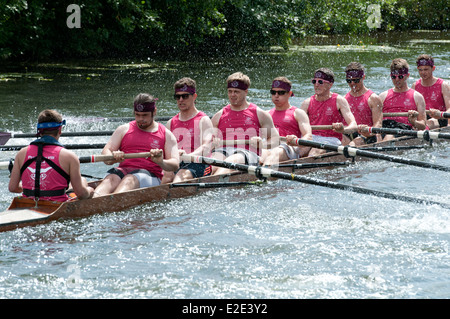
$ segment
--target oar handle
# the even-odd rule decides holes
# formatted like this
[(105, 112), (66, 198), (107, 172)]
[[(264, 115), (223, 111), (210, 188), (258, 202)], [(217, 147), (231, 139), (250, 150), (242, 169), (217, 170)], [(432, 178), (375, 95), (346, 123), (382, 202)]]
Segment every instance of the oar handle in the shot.
[(332, 125), (311, 125), (311, 129), (314, 130), (332, 130)]
[[(99, 162), (110, 161), (115, 159), (113, 155), (89, 155), (91, 156), (87, 156), (79, 157), (80, 163), (90, 163)], [(144, 152), (140, 153), (128, 153), (124, 154), (124, 158), (126, 159), (135, 158), (141, 158), (150, 157), (152, 153), (148, 152)]]
[[(395, 112), (393, 113), (383, 113), (383, 117), (408, 117), (408, 112)], [(429, 115), (430, 113), (431, 112), (427, 110), (426, 113), (427, 114)]]
[(424, 139), (426, 141), (438, 139), (450, 139), (450, 134), (446, 133), (442, 133), (438, 131), (420, 130), (420, 131), (391, 128), (364, 127), (362, 130), (365, 132), (377, 134), (385, 133), (386, 134), (392, 134), (412, 136)]

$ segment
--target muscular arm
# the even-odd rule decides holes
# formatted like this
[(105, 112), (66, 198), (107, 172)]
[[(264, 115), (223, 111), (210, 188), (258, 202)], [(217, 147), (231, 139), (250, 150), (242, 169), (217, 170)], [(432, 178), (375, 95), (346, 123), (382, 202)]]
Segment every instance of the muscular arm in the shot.
[(207, 116), (203, 116), (199, 122), (200, 139), (200, 143), (201, 145), (190, 154), (197, 155), (208, 156), (212, 150), (212, 142), (215, 134), (214, 133), (214, 128), (211, 119)]
[(179, 167), (179, 163), (180, 161), (178, 148), (176, 138), (172, 132), (166, 128), (166, 140), (164, 148), (164, 158), (162, 158), (162, 154), (159, 156), (153, 157), (152, 155), (152, 160), (160, 166), (163, 170), (168, 171), (176, 171)]
[(278, 146), (279, 144), (279, 135), (278, 131), (275, 127), (273, 121), (273, 120), (269, 113), (259, 108), (257, 110), (257, 114), (260, 124), (262, 132), (260, 132), (260, 136), (265, 137), (266, 137), (267, 141), (267, 148), (273, 148)]
[(450, 85), (448, 82), (444, 82), (442, 85), (442, 93), (444, 101), (446, 112), (450, 112)]
[(308, 116), (305, 111), (301, 109), (297, 109), (294, 113), (294, 116), (297, 121), (302, 137), (300, 138), (307, 140), (312, 140), (312, 131), (309, 120)]
[(86, 181), (82, 178), (80, 170), (80, 163), (78, 158), (75, 154), (70, 151), (63, 149), (60, 154), (60, 162), (63, 167), (68, 167), (67, 171), (69, 172), (70, 179), (71, 185), (75, 193), (79, 199), (86, 199), (92, 197), (93, 193), (93, 188), (89, 187)]
[(425, 130), (426, 128), (426, 106), (425, 101), (423, 95), (416, 91), (414, 94), (414, 99), (416, 104), (417, 110), (418, 113), (417, 118), (409, 116), (408, 117), (409, 122), (417, 129), (420, 130)]
[(24, 163), (24, 159), (26, 155), (27, 147), (23, 148), (16, 154), (13, 167), (10, 178), (9, 185), (9, 191), (15, 193), (20, 193), (23, 191), (21, 183), (20, 169)]
[[(129, 126), (129, 124), (123, 124), (116, 129), (102, 150), (101, 154), (104, 155), (114, 155), (113, 152), (120, 150), (120, 147), (122, 139), (125, 134), (128, 130)], [(110, 165), (114, 164), (115, 163), (120, 162), (120, 160), (115, 160), (111, 161), (105, 161), (105, 164)]]
[(347, 126), (343, 128), (344, 129), (339, 132), (342, 133), (351, 133), (357, 130), (357, 124), (354, 116), (351, 110), (347, 100), (343, 97), (342, 96), (338, 96), (337, 101), (337, 107), (338, 109), (341, 113), (345, 120), (347, 124)]

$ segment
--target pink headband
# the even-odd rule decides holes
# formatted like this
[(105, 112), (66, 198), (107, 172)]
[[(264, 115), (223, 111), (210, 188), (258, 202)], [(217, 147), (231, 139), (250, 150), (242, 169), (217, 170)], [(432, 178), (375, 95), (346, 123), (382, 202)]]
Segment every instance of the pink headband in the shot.
[(156, 106), (156, 100), (157, 100), (156, 98), (154, 102), (146, 102), (141, 104), (135, 103), (134, 104), (134, 111), (137, 112), (152, 112), (155, 110)]
[(407, 68), (401, 68), (403, 69), (398, 69), (391, 71), (391, 75), (407, 75), (409, 73), (409, 69)]
[(364, 77), (364, 70), (350, 70), (346, 72), (346, 78), (360, 78)]
[(243, 90), (247, 90), (248, 89), (248, 85), (247, 85), (242, 81), (238, 80), (234, 80), (230, 82), (229, 82), (227, 86), (227, 88), (231, 88)]
[(320, 71), (318, 71), (314, 74), (314, 78), (320, 78), (324, 80), (328, 81), (332, 83), (334, 83), (334, 78)]
[(417, 65), (418, 67), (421, 66), (429, 66), (433, 67), (434, 65), (434, 64), (433, 60), (423, 59), (421, 59), (417, 61)]
[(189, 86), (185, 84), (183, 87), (177, 88), (175, 89), (175, 93), (180, 92), (187, 92), (191, 94), (195, 94), (196, 92), (195, 88), (191, 86)]

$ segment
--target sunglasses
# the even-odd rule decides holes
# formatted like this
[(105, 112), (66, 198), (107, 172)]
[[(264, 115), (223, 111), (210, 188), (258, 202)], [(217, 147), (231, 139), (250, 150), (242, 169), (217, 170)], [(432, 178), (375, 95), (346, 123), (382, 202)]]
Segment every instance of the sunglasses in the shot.
[(391, 75), (391, 78), (395, 80), (398, 76), (399, 79), (402, 79), (406, 76), (404, 75)]
[(281, 96), (286, 94), (287, 92), (288, 91), (280, 90), (281, 91), (274, 90), (270, 90), (271, 95), (277, 95), (275, 94), (279, 93), (277, 94)]
[(326, 83), (330, 83), (329, 81), (323, 80), (316, 80), (314, 79), (311, 81), (313, 85), (314, 84), (319, 83), (321, 85), (325, 83), (326, 81)]
[(174, 94), (174, 98), (177, 100), (180, 100), (178, 99), (183, 98), (184, 100), (189, 98), (190, 94), (191, 95), (193, 94), (187, 93), (185, 94)]
[(357, 79), (346, 79), (346, 82), (349, 84), (353, 82), (355, 83), (359, 83), (361, 79), (359, 78), (355, 78)]

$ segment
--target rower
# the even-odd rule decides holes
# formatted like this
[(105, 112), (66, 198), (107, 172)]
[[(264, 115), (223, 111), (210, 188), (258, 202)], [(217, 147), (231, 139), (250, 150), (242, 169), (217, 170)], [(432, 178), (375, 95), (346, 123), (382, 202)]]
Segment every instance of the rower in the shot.
[[(312, 136), (311, 127), (309, 123), (309, 119), (305, 111), (298, 108), (290, 104), (289, 100), (294, 94), (291, 89), (292, 83), (287, 77), (278, 77), (273, 80), (270, 92), (274, 106), (269, 112), (273, 120), (274, 124), (280, 135), (285, 137), (289, 135), (301, 136), (302, 139), (312, 140)], [(268, 166), (278, 164), (279, 162), (291, 159), (297, 159), (308, 153), (309, 148), (288, 145), (284, 142), (279, 145), (279, 146), (269, 150), (262, 150), (268, 154), (265, 156), (264, 165)]]
[(358, 131), (351, 134), (351, 141), (350, 146), (356, 146), (378, 142), (382, 140), (381, 134), (372, 134), (361, 131), (362, 125), (370, 127), (381, 127), (382, 123), (382, 103), (380, 97), (365, 86), (364, 81), (366, 77), (364, 67), (360, 62), (350, 62), (345, 69), (346, 80), (351, 90), (345, 95), (345, 99), (349, 102), (351, 112), (352, 112), (358, 125)]
[[(393, 83), (394, 87), (380, 94), (380, 98), (383, 103), (383, 113), (393, 113), (408, 112), (408, 118), (398, 116), (396, 117), (386, 117), (383, 119), (382, 126), (388, 128), (424, 130), (426, 129), (426, 124), (425, 101), (423, 95), (416, 91), (408, 87), (407, 80), (409, 77), (409, 65), (406, 60), (399, 58), (393, 60), (390, 67), (392, 83)], [(383, 140), (388, 140), (393, 138), (396, 136), (390, 134), (383, 137)]]
[[(265, 137), (267, 144), (265, 147), (272, 148), (277, 146), (279, 134), (274, 126), (271, 116), (266, 112), (253, 103), (249, 103), (247, 100), (248, 89), (251, 83), (249, 77), (240, 72), (237, 72), (230, 75), (227, 79), (227, 88), (228, 98), (230, 103), (217, 112), (212, 118), (213, 125), (216, 130), (217, 140), (225, 142), (235, 140), (239, 140), (240, 144), (219, 147), (214, 150), (211, 157), (229, 162), (251, 165), (259, 165), (263, 139)], [(231, 171), (226, 168), (218, 168), (213, 166), (213, 174), (223, 174)], [(249, 140), (250, 144), (242, 143)]]
[[(153, 120), (157, 113), (156, 104), (156, 99), (151, 95), (144, 93), (137, 95), (133, 103), (135, 120), (120, 126), (116, 129), (102, 151), (102, 155), (110, 155), (114, 156), (114, 160), (105, 162), (108, 166), (120, 162), (119, 166), (108, 170), (108, 174), (96, 189), (94, 197), (112, 193), (116, 193), (134, 189), (159, 185), (163, 175), (163, 170), (168, 171), (174, 171), (178, 169), (179, 165), (179, 157), (176, 139), (172, 132), (163, 125)], [(129, 153), (138, 153), (141, 152), (150, 152), (150, 157), (146, 158), (138, 158), (124, 159), (124, 154)]]
[(61, 202), (67, 201), (69, 198), (66, 192), (70, 185), (78, 199), (86, 199), (92, 197), (94, 191), (92, 187), (88, 186), (87, 181), (81, 176), (79, 159), (74, 153), (66, 149), (58, 142), (61, 135), (62, 128), (65, 124), (60, 114), (54, 110), (44, 110), (38, 115), (37, 133), (38, 139), (30, 143), (30, 145), (21, 149), (16, 155), (11, 173), (9, 185), (9, 192), (22, 193), (24, 197), (34, 198), (36, 201), (41, 200), (47, 200)]
[[(342, 134), (350, 134), (357, 130), (357, 124), (354, 116), (346, 99), (342, 96), (336, 93), (332, 93), (331, 89), (334, 83), (334, 75), (333, 71), (327, 68), (320, 68), (314, 72), (314, 78), (311, 80), (314, 87), (315, 94), (303, 102), (300, 108), (308, 114), (311, 125), (331, 125), (332, 130), (312, 130), (313, 141), (323, 143), (338, 145), (346, 145), (350, 143), (350, 139)], [(312, 156), (326, 152), (325, 150), (312, 148), (307, 155)], [(345, 121), (348, 126), (343, 126)]]
[[(179, 113), (172, 118), (166, 123), (166, 127), (176, 136), (180, 158), (183, 154), (192, 155), (204, 155), (209, 156), (212, 145), (213, 128), (211, 120), (204, 112), (198, 110), (195, 104), (197, 96), (196, 89), (196, 81), (190, 78), (186, 77), (175, 82), (174, 87), (175, 92), (174, 97), (176, 99)], [(211, 166), (203, 163), (187, 163), (181, 162), (179, 170), (175, 172), (169, 172), (165, 171), (162, 183), (179, 182), (198, 177), (207, 176), (211, 174)]]
[(442, 119), (440, 115), (443, 112), (450, 112), (450, 85), (442, 79), (432, 75), (436, 68), (433, 57), (426, 54), (420, 54), (416, 61), (417, 67), (420, 77), (412, 86), (411, 88), (422, 94), (425, 100), (426, 106), (426, 110), (430, 110), (430, 115), (427, 115), (427, 126), (431, 129), (448, 126), (448, 119)]

